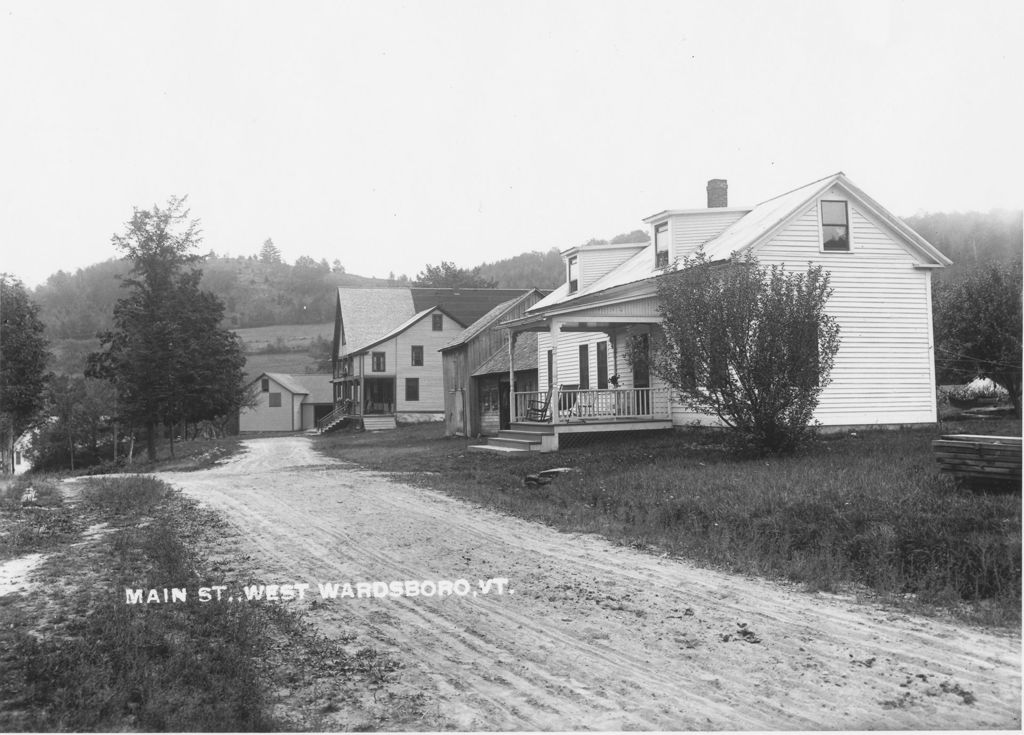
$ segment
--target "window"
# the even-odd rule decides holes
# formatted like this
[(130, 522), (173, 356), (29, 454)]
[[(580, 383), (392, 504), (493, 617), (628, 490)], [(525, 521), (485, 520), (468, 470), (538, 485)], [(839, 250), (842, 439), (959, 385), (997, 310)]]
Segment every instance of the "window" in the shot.
[(589, 382), (589, 345), (584, 344), (579, 346), (579, 389), (587, 389), (590, 387)]
[(575, 293), (578, 289), (578, 256), (575, 255), (568, 258), (568, 278), (569, 293)]
[(422, 345), (413, 345), (411, 348), (411, 366), (423, 366), (424, 362), (424, 354)]
[(596, 344), (597, 364), (597, 388), (604, 389), (608, 388), (608, 375), (607, 352), (608, 344), (605, 340)]
[(282, 407), (282, 394), (279, 392), (274, 392), (269, 394), (268, 398), (269, 402), (269, 407)]
[(847, 203), (843, 201), (826, 201), (822, 200), (821, 206), (822, 240), (824, 251), (850, 251), (849, 229)]
[(482, 412), (497, 412), (500, 410), (499, 395), (499, 389), (497, 384), (494, 384), (481, 388), (480, 397), (480, 407)]
[(405, 378), (405, 401), (419, 401), (419, 378)]
[(261, 379), (261, 392), (269, 392), (270, 384), (269, 378), (265, 377)]
[(386, 369), (386, 353), (382, 352), (373, 352), (371, 355), (371, 370), (374, 372), (384, 372)]
[(659, 268), (667, 266), (669, 260), (668, 223), (666, 222), (655, 226), (654, 237), (656, 261), (655, 265)]
[(443, 314), (432, 314), (432, 331), (443, 331)]

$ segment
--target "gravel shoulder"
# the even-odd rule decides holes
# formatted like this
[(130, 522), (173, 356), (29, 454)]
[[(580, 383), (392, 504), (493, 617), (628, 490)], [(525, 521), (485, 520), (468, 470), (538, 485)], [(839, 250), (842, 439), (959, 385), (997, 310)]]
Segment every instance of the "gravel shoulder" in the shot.
[[(348, 636), (386, 651), (403, 663), (397, 684), (405, 693), (422, 694), (441, 719), (459, 729), (542, 730), (1019, 729), (1021, 725), (1021, 649), (1019, 633), (991, 632), (869, 606), (841, 597), (809, 594), (794, 587), (721, 573), (613, 545), (596, 536), (567, 534), (480, 508), (318, 455), (307, 436), (246, 440), (244, 453), (211, 470), (160, 477), (223, 514), (236, 532), (219, 552), (246, 555), (264, 584), (307, 583), (304, 602), (310, 618), (326, 636)], [(475, 595), (319, 599), (318, 583), (469, 580)], [(508, 579), (502, 593), (480, 594), (479, 580)], [(237, 590), (246, 580), (232, 579), (226, 566), (224, 584)]]

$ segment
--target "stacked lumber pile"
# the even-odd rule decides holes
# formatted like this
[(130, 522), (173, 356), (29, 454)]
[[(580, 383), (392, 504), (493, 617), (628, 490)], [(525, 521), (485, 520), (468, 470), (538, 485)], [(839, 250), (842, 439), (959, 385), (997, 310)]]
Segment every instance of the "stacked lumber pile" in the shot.
[(940, 471), (947, 472), (966, 480), (984, 480), (1021, 484), (1022, 439), (1018, 437), (971, 435), (945, 435), (932, 442), (933, 451), (940, 466)]

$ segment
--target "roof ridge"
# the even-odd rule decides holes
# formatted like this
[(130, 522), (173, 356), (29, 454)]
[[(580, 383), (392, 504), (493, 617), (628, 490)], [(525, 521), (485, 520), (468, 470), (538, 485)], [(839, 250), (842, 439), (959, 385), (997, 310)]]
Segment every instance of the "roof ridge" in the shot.
[(839, 171), (837, 172), (826, 176), (814, 181), (801, 185), (758, 203), (756, 206), (760, 206), (767, 203), (786, 196), (802, 189), (810, 187), (826, 180), (840, 176), (846, 177), (843, 171)]

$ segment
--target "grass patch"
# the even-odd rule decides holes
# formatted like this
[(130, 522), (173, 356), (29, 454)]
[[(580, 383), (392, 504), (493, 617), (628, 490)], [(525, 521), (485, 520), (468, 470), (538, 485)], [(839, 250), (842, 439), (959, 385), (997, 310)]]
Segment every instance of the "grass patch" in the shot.
[[(946, 609), (966, 620), (1005, 625), (1019, 625), (1021, 598), (1021, 506), (1019, 493), (978, 493), (958, 486), (953, 479), (939, 473), (929, 443), (941, 433), (984, 433), (1020, 436), (1021, 421), (1003, 420), (946, 425), (940, 430), (871, 431), (820, 439), (802, 455), (778, 458), (741, 458), (724, 450), (721, 435), (710, 431), (661, 432), (643, 437), (626, 433), (582, 439), (556, 454), (498, 455), (468, 451), (469, 440), (445, 438), (439, 425), (405, 426), (394, 432), (327, 435), (318, 440), (326, 453), (382, 471), (408, 473), (401, 478), (565, 531), (598, 533), (620, 543), (665, 552), (731, 571), (799, 581), (816, 590), (839, 591), (854, 587), (927, 610)], [(546, 486), (526, 486), (524, 476), (559, 465), (574, 468)]]
[(21, 476), (0, 486), (0, 562), (27, 554), (45, 552), (66, 543), (80, 531), (82, 525), (72, 510), (64, 506), (61, 492), (57, 484), (52, 481), (40, 478)]
[[(0, 731), (254, 731), (339, 729), (327, 718), (345, 716), (369, 730), (399, 722), (388, 708), (397, 707), (402, 718), (417, 716), (417, 702), (392, 696), (375, 711), (366, 711), (355, 704), (359, 691), (386, 692), (398, 664), (371, 648), (347, 649), (352, 640), (327, 640), (316, 634), (303, 613), (279, 603), (201, 602), (196, 594), (197, 587), (227, 583), (215, 577), (199, 550), (228, 529), (221, 520), (152, 477), (128, 476), (85, 480), (81, 498), (74, 506), (82, 524), (102, 522), (114, 530), (88, 544), (73, 536), (51, 551), (46, 593), (4, 597), (0, 613)], [(177, 603), (126, 604), (125, 588), (187, 588), (188, 600)], [(330, 712), (317, 712), (302, 702), (285, 702), (280, 694), (308, 690), (332, 705)]]

